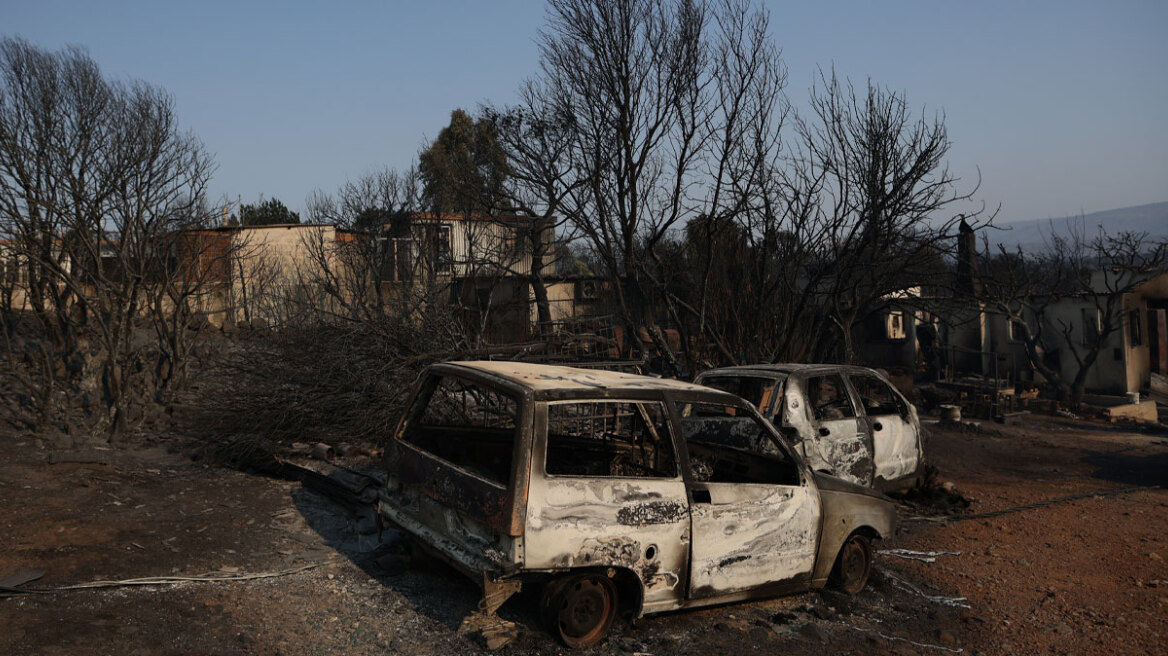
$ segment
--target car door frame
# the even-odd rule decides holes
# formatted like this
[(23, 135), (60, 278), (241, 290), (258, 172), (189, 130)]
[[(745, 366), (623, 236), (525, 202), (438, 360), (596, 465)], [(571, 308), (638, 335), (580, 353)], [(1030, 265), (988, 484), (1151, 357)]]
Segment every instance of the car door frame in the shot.
[[(871, 429), (865, 419), (858, 402), (858, 396), (852, 387), (847, 375), (842, 369), (826, 369), (824, 370), (804, 373), (799, 376), (799, 385), (803, 398), (806, 418), (811, 434), (803, 439), (805, 443), (809, 437), (813, 442), (813, 446), (808, 448), (819, 448), (821, 452), (820, 458), (832, 465), (834, 471), (828, 473), (862, 485), (866, 487), (871, 485), (874, 479), (874, 448)], [(849, 423), (854, 421), (854, 436), (861, 445), (866, 456), (857, 461), (850, 472), (838, 472), (838, 463), (822, 452), (824, 442), (833, 441), (823, 439), (831, 437), (832, 427), (823, 426), (824, 421), (816, 416), (815, 406), (810, 397), (810, 378), (837, 377), (842, 384), (841, 389), (852, 409), (853, 416), (840, 419), (828, 420), (833, 423)], [(827, 435), (822, 431), (827, 428)]]
[[(856, 404), (862, 412), (870, 435), (874, 470), (873, 481), (881, 480), (890, 482), (913, 476), (924, 458), (919, 427), (914, 427), (912, 404), (887, 380), (874, 371), (848, 371), (845, 378), (854, 391)], [(898, 406), (898, 412), (894, 415), (871, 415), (864, 403), (858, 386), (853, 379), (862, 377), (872, 378), (887, 388)], [(906, 433), (915, 451), (915, 455), (911, 460), (902, 454), (883, 460), (886, 467), (882, 472), (881, 463), (876, 445), (878, 434), (891, 435), (897, 427)], [(894, 417), (900, 426), (889, 425), (886, 432), (884, 424), (889, 422), (889, 417)], [(887, 476), (892, 467), (888, 463), (897, 465), (895, 475)]]
[[(726, 596), (761, 596), (806, 587), (813, 576), (820, 546), (823, 511), (821, 500), (810, 471), (801, 455), (781, 437), (774, 425), (748, 401), (733, 405), (755, 421), (767, 434), (779, 453), (794, 465), (798, 476), (798, 485), (785, 485), (777, 483), (738, 483), (697, 481), (691, 468), (690, 453), (678, 406), (684, 403), (702, 403), (718, 405), (725, 402), (695, 397), (669, 395), (673, 397), (670, 407), (676, 429), (676, 438), (682, 453), (683, 471), (690, 504), (690, 552), (685, 593), (687, 601), (702, 602)], [(728, 539), (736, 528), (728, 523), (715, 532), (719, 537), (708, 535), (698, 525), (709, 514), (711, 525), (721, 518), (714, 515), (752, 516), (759, 525), (771, 520), (770, 529), (757, 537), (763, 539), (791, 529), (787, 526), (779, 526), (782, 517), (768, 517), (757, 508), (760, 502), (782, 503), (786, 499), (792, 500), (788, 515), (807, 515), (801, 518), (808, 531), (805, 546), (805, 555), (807, 568), (760, 583), (721, 588), (705, 585), (711, 577), (696, 577), (696, 568), (712, 563), (710, 558), (700, 558), (694, 548), (708, 540), (716, 540), (738, 546), (738, 542)], [(759, 554), (747, 552), (753, 542), (742, 542), (737, 554), (732, 546), (725, 557), (714, 565), (727, 581), (739, 580), (757, 564), (749, 561)], [(763, 453), (753, 453), (758, 457), (776, 457)], [(802, 502), (804, 507), (794, 507)]]
[[(679, 589), (688, 576), (690, 529), (688, 486), (683, 475), (688, 462), (683, 438), (678, 435), (670, 400), (655, 392), (603, 395), (577, 395), (536, 400), (534, 407), (533, 448), (525, 538), (525, 568), (532, 571), (559, 571), (564, 569), (618, 567), (632, 572), (642, 584), (641, 607), (637, 614), (676, 607), (683, 599)], [(549, 406), (566, 403), (618, 403), (661, 404), (679, 474), (673, 477), (601, 476), (556, 475), (547, 473)]]

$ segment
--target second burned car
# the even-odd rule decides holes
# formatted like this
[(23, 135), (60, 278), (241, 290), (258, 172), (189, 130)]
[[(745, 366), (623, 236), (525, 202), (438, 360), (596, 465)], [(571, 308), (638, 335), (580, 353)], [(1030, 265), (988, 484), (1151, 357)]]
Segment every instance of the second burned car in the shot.
[(858, 484), (888, 490), (911, 487), (924, 473), (924, 455), (923, 434), (915, 407), (879, 372), (865, 367), (829, 364), (769, 364), (728, 367), (709, 370), (699, 375), (695, 382), (738, 395), (749, 401), (781, 430), (814, 470), (827, 472)]
[[(620, 610), (633, 616), (807, 590), (831, 583), (852, 594), (864, 588), (871, 565), (871, 541), (892, 535), (896, 510), (886, 497), (833, 477), (815, 474), (751, 405), (731, 394), (683, 382), (608, 372), (507, 362), (465, 362), (434, 365), (424, 373), (387, 450), (388, 482), (380, 493), (379, 514), (483, 586), (483, 607), (489, 614), (524, 585), (542, 588), (541, 614), (552, 632), (568, 646), (583, 647), (602, 640)], [(765, 451), (742, 444), (771, 444)]]

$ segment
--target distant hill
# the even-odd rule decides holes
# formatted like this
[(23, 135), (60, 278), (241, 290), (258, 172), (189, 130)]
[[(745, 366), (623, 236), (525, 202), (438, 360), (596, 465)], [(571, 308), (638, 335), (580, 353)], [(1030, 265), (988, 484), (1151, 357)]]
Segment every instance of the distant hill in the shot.
[(1115, 209), (1055, 219), (1036, 219), (1002, 224), (999, 229), (990, 230), (985, 233), (991, 245), (1001, 243), (1011, 250), (1020, 245), (1026, 250), (1041, 250), (1049, 240), (1051, 234), (1069, 235), (1072, 229), (1080, 230), (1087, 239), (1095, 237), (1101, 224), (1108, 234), (1123, 232), (1149, 233), (1150, 238), (1168, 238), (1168, 201), (1144, 205)]

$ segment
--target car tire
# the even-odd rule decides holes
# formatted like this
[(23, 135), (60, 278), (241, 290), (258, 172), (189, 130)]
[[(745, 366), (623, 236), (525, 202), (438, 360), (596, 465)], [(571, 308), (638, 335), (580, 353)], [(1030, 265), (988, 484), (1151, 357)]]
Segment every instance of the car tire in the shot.
[(606, 636), (616, 616), (617, 608), (617, 590), (611, 579), (601, 574), (585, 574), (572, 576), (552, 582), (546, 587), (541, 604), (541, 615), (551, 632), (570, 648), (584, 648), (598, 643)]
[(844, 543), (840, 550), (833, 568), (829, 576), (829, 583), (835, 588), (847, 594), (852, 595), (859, 593), (865, 587), (871, 572), (872, 556), (871, 544), (867, 537), (859, 534), (852, 534)]

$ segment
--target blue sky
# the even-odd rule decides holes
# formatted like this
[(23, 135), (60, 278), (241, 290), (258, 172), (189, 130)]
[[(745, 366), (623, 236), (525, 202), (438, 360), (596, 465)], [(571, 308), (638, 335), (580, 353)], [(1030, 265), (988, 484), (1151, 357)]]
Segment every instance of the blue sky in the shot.
[[(263, 194), (300, 210), (312, 189), (334, 190), (342, 182), (383, 166), (407, 168), (426, 139), (435, 137), (454, 108), (511, 102), (519, 82), (538, 70), (537, 33), (544, 21), (544, 3), (534, 0), (395, 2), (220, 2), (0, 0), (0, 35), (17, 35), (49, 50), (72, 44), (85, 46), (109, 77), (142, 79), (172, 91), (184, 126), (199, 135), (218, 162), (212, 194), (254, 202)], [(945, 112), (951, 140), (950, 169), (971, 184), (981, 170), (980, 201), (1002, 206), (1001, 221), (1055, 217), (1168, 200), (1168, 1), (1077, 2), (1038, 0), (1026, 2), (826, 1), (811, 3), (764, 2), (789, 72), (788, 93), (798, 106), (805, 98), (820, 65), (861, 83), (867, 78), (906, 94), (914, 107)]]

